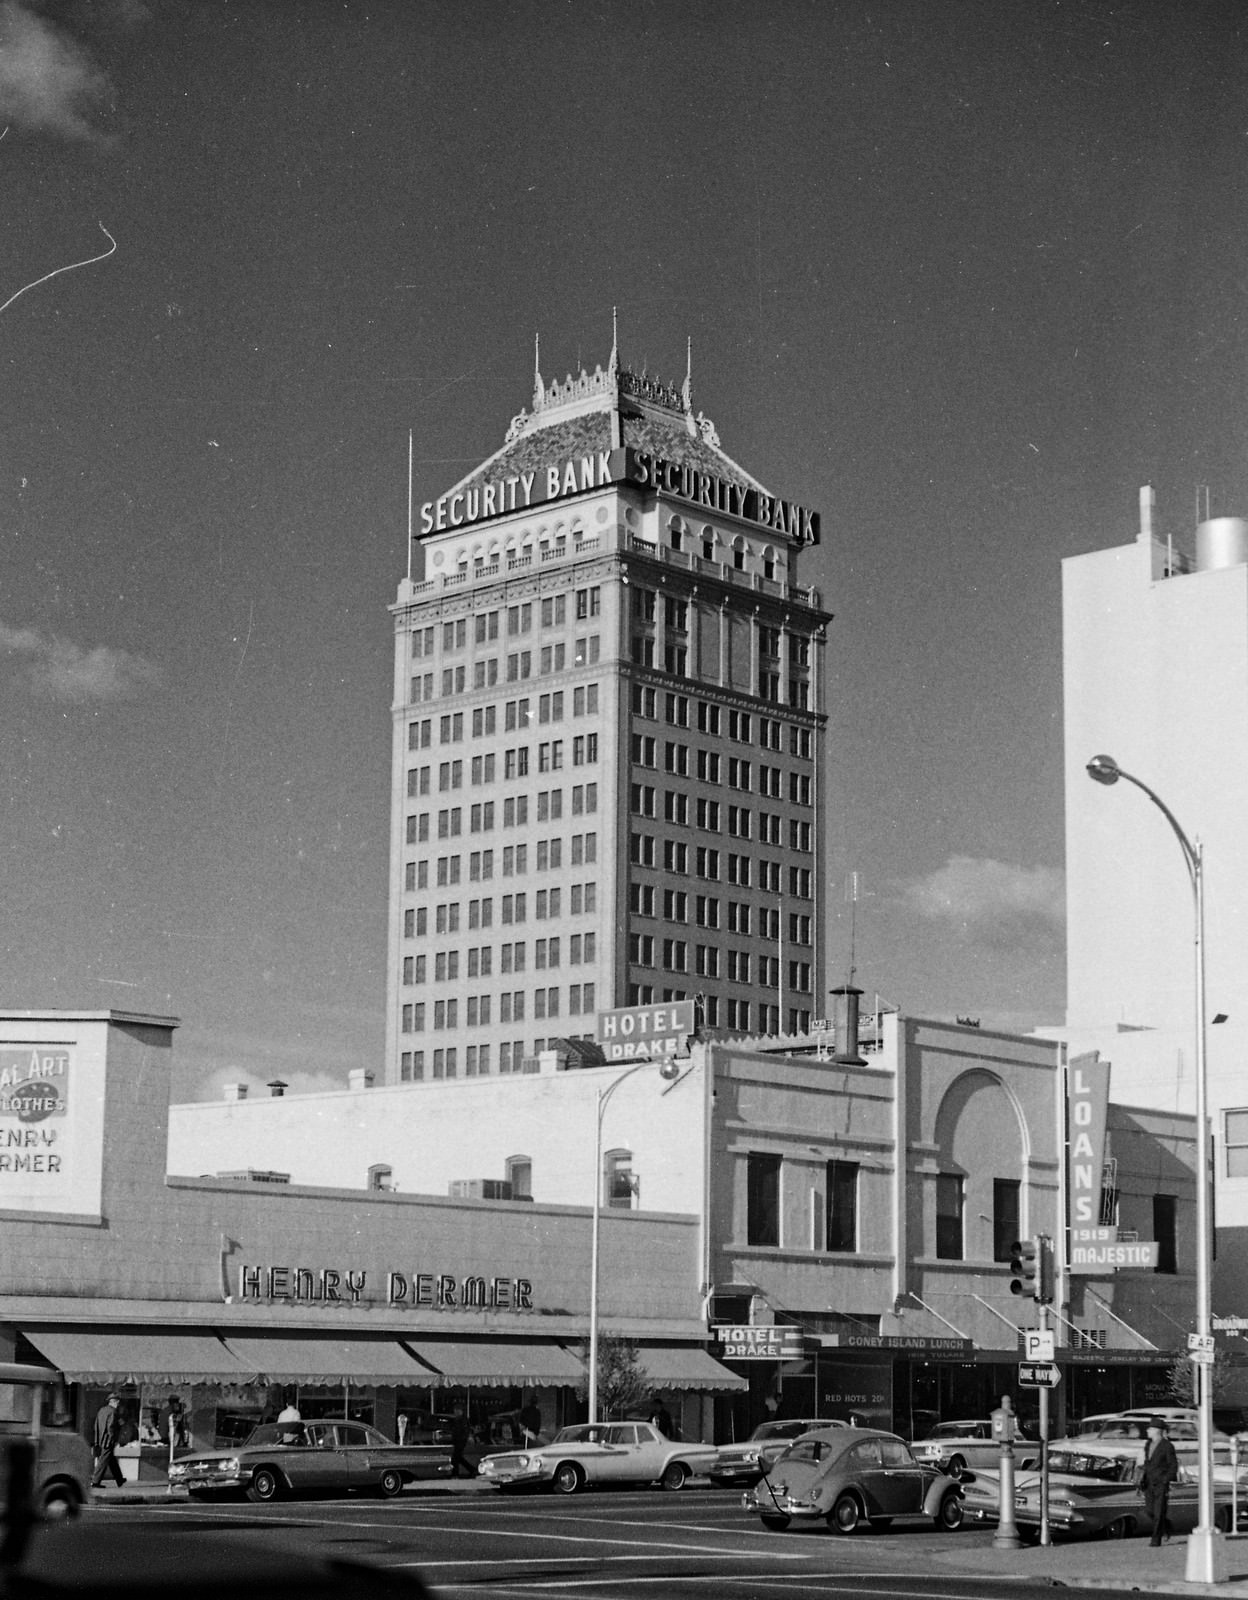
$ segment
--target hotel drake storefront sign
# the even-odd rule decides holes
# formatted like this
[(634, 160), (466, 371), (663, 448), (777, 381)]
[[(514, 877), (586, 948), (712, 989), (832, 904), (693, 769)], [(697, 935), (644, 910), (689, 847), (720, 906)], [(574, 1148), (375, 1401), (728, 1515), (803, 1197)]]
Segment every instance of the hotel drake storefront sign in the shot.
[(508, 474), (456, 490), (420, 506), (420, 538), (464, 527), (495, 517), (532, 508), (618, 483), (649, 487), (711, 511), (734, 516), (805, 545), (820, 542), (820, 514), (749, 485), (739, 484), (700, 470), (695, 466), (626, 447), (613, 450), (597, 451), (542, 468)]

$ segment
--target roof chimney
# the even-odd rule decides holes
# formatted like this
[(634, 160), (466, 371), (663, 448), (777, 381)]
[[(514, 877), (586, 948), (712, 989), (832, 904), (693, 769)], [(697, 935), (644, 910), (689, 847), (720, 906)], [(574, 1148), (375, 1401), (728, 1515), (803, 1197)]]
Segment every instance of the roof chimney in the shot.
[(287, 1082), (279, 1079), (269, 1080), (266, 1086), (269, 1088), (271, 1097), (278, 1098), (283, 1097), (288, 1086)]
[(867, 1065), (859, 1050), (859, 1002), (863, 991), (851, 985), (845, 985), (830, 991), (834, 1001), (834, 1039), (836, 1048), (832, 1060), (840, 1064)]

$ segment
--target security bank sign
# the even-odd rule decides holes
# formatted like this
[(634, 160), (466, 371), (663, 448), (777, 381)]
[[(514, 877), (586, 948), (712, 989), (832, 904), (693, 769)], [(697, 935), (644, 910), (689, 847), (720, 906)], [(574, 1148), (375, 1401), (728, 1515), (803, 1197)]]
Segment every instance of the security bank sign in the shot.
[(686, 1000), (664, 1004), (616, 1009), (598, 1013), (597, 1040), (609, 1062), (675, 1056), (694, 1029), (694, 1001)]

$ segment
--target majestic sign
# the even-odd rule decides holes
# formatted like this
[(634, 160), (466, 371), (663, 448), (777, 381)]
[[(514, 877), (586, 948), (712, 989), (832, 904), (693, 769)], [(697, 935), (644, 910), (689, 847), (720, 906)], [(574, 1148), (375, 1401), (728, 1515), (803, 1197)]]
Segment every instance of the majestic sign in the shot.
[(1158, 1264), (1159, 1246), (1157, 1241), (1133, 1241), (1099, 1245), (1071, 1244), (1070, 1272), (1092, 1273), (1120, 1267), (1151, 1268)]
[(714, 1332), (721, 1345), (720, 1357), (727, 1360), (757, 1360), (788, 1361), (804, 1359), (802, 1330), (795, 1326), (732, 1326), (715, 1328)]
[[(389, 1307), (442, 1310), (533, 1310), (533, 1284), (526, 1278), (467, 1274), (388, 1271), (385, 1275), (384, 1303)], [(240, 1301), (263, 1302), (290, 1301), (305, 1303), (360, 1305), (377, 1303), (381, 1297), (369, 1291), (369, 1275), (367, 1270), (243, 1264), (237, 1270), (238, 1297)]]
[(704, 471), (691, 462), (673, 460), (629, 448), (595, 451), (541, 468), (502, 473), (456, 490), (420, 506), (420, 537), (449, 531), (513, 512), (527, 510), (619, 482), (653, 488), (702, 508), (749, 522), (798, 543), (817, 544), (820, 539), (820, 514), (800, 505)]
[(609, 1062), (674, 1056), (695, 1027), (694, 1000), (684, 1000), (663, 1004), (599, 1011), (597, 1018), (597, 1040)]
[(1101, 1061), (1095, 1052), (1071, 1059), (1067, 1069), (1068, 1160), (1069, 1187), (1070, 1271), (1090, 1273), (1105, 1264), (1098, 1258), (1110, 1245), (1087, 1238), (1085, 1230), (1098, 1229), (1101, 1223), (1101, 1201), (1110, 1064)]

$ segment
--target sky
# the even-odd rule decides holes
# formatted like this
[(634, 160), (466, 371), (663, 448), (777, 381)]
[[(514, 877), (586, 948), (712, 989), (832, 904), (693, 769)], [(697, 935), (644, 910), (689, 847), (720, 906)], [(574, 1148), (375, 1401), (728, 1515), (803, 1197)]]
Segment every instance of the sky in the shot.
[(119, 1008), (177, 1016), (173, 1097), (213, 1099), (228, 1080), (340, 1089), (352, 1068), (383, 1066), (392, 604), (405, 564), (410, 429), (416, 502), (435, 497), (493, 451), (531, 396), (535, 333), (546, 381), (608, 359), (615, 306), (623, 362), (678, 382), (692, 340), (693, 393), (731, 455), (776, 493), (819, 509), (824, 537), (799, 570), (829, 606), (829, 983), (847, 979), (909, 1013), (1019, 1030), (1062, 1020), (1064, 1000), (1060, 561), (1135, 537), (1139, 485), (1156, 484), (1159, 530), (1191, 544), (1198, 484), (1216, 514), (1248, 514), (1245, 425), (1248, 11), (1219, 0), (69, 0), (0, 0), (0, 1004), (17, 1008)]

